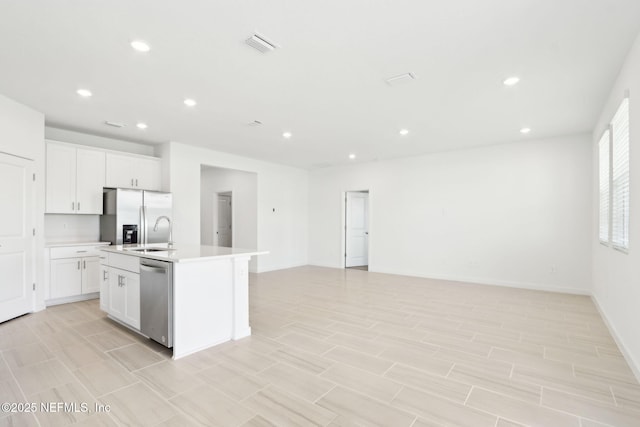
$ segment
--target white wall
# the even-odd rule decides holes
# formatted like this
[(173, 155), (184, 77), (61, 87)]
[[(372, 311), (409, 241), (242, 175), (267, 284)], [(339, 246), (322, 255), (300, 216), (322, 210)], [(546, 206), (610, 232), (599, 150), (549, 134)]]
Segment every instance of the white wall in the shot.
[(640, 249), (640, 154), (640, 34), (626, 59), (620, 74), (612, 89), (594, 130), (592, 144), (594, 161), (593, 166), (596, 172), (598, 159), (597, 144), (601, 134), (615, 113), (627, 90), (630, 94), (630, 244), (628, 255), (599, 244), (598, 233), (598, 175), (594, 172), (593, 183), (593, 214), (594, 222), (591, 232), (593, 252), (593, 294), (596, 301), (630, 364), (635, 370), (636, 376), (640, 379), (640, 334), (637, 329), (640, 324)]
[(33, 160), (36, 175), (35, 192), (36, 199), (34, 216), (36, 233), (35, 242), (35, 272), (36, 290), (34, 310), (44, 309), (44, 237), (45, 169), (44, 120), (43, 114), (29, 108), (0, 95), (0, 152), (6, 153), (23, 157)]
[(175, 243), (200, 244), (200, 175), (201, 165), (232, 169), (257, 173), (257, 249), (270, 251), (270, 255), (262, 255), (257, 260), (257, 271), (262, 272), (307, 264), (308, 173), (304, 170), (247, 158), (175, 142), (170, 142), (168, 147), (163, 147), (158, 151), (169, 158), (169, 189), (173, 193), (174, 237)]
[[(257, 235), (257, 202), (258, 198), (257, 189), (257, 174), (253, 173), (228, 169), (203, 166), (201, 172), (201, 213), (200, 217), (201, 221), (200, 240), (202, 244), (214, 245), (214, 215), (217, 215), (217, 205), (214, 201), (216, 193), (232, 191), (232, 215), (233, 247), (244, 248), (258, 248)], [(250, 271), (255, 272), (257, 267), (257, 258), (253, 257), (250, 263)]]
[(343, 264), (343, 192), (351, 190), (370, 190), (370, 250), (369, 267), (372, 271), (589, 294), (591, 281), (590, 262), (591, 151), (589, 135), (570, 137), (508, 144), (351, 166), (315, 170), (310, 175), (309, 231), (311, 264), (339, 267)]
[(45, 214), (45, 239), (46, 243), (64, 242), (91, 242), (99, 241), (100, 234), (99, 215)]

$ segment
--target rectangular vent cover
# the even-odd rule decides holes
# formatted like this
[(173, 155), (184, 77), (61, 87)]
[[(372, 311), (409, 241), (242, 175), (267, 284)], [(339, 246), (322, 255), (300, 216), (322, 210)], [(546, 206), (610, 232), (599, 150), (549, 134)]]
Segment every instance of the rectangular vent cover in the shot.
[(275, 49), (277, 46), (262, 36), (257, 34), (253, 34), (250, 38), (246, 39), (246, 43), (250, 46), (262, 53), (265, 53)]
[(118, 128), (122, 128), (125, 127), (125, 124), (116, 122), (109, 121), (105, 121), (105, 123), (106, 125)]
[(414, 74), (412, 73), (406, 73), (398, 75), (389, 78), (384, 81), (391, 86), (402, 85), (400, 84), (405, 84), (412, 81), (416, 78)]

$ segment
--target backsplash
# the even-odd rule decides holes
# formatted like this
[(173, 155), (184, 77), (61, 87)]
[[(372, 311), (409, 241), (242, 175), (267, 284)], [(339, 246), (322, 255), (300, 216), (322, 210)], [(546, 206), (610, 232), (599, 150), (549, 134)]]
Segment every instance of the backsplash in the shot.
[(98, 241), (100, 232), (99, 219), (100, 215), (74, 215), (52, 214), (45, 214), (45, 239), (48, 243), (57, 242), (77, 242)]

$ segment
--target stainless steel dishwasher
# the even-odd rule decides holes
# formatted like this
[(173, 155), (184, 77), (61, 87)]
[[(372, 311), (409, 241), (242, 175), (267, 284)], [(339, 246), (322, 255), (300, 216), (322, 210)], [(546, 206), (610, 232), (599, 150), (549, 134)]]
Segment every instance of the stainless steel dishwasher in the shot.
[(140, 262), (140, 329), (142, 333), (157, 342), (169, 348), (173, 347), (173, 280), (172, 263), (142, 258)]

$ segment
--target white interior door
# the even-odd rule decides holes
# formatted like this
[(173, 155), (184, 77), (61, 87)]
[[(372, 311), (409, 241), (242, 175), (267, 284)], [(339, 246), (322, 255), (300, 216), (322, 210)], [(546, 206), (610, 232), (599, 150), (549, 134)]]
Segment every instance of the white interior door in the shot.
[(3, 277), (0, 281), (0, 323), (32, 311), (33, 255), (33, 237), (32, 233), (33, 211), (33, 194), (32, 161), (0, 153), (0, 273)]
[(369, 226), (368, 209), (369, 211), (368, 193), (362, 192), (346, 192), (346, 219), (345, 238), (346, 248), (345, 267), (368, 266)]
[(228, 247), (232, 247), (232, 196), (228, 195), (217, 195), (217, 219), (216, 232), (217, 246)]

